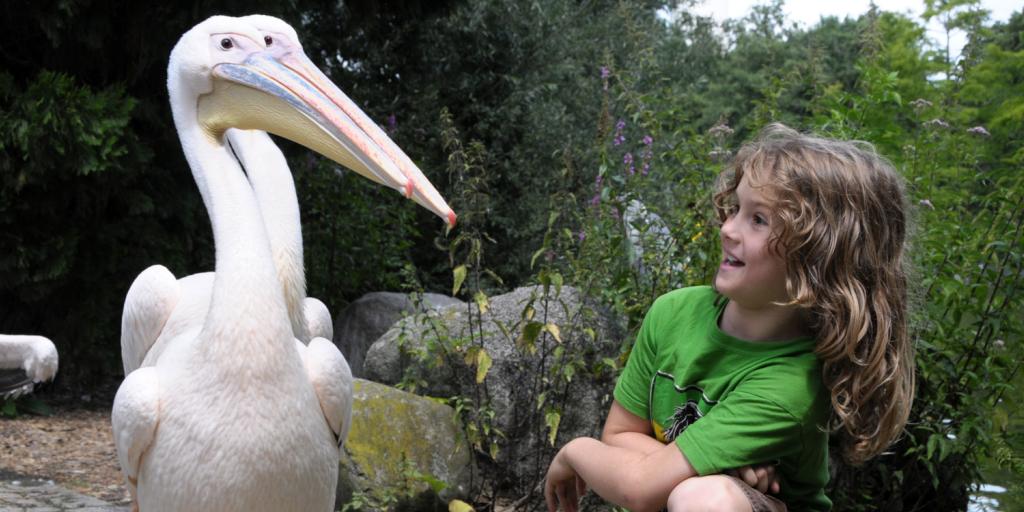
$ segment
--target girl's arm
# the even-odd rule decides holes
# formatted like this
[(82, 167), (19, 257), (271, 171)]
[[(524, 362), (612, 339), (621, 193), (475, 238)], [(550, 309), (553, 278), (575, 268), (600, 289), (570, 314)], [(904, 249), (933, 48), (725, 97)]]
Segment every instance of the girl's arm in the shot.
[(605, 499), (631, 510), (656, 510), (663, 507), (671, 490), (686, 478), (697, 474), (675, 444), (665, 445), (655, 439), (649, 422), (626, 409), (614, 400), (600, 440), (581, 438), (569, 442), (556, 456), (549, 469), (545, 490), (549, 510), (554, 511), (559, 503), (566, 512), (575, 512), (578, 499), (584, 490), (577, 482), (578, 477)]
[(602, 432), (601, 441), (609, 445), (636, 451), (646, 455), (665, 446), (653, 436), (653, 430), (649, 421), (628, 411), (614, 399)]
[[(565, 512), (575, 512), (578, 501), (588, 485), (605, 499), (631, 510), (657, 510), (663, 507), (671, 490), (685, 479), (697, 474), (675, 444), (663, 444), (653, 437), (653, 431), (648, 421), (628, 411), (614, 400), (599, 441), (588, 438), (579, 438), (566, 445), (556, 456), (550, 465), (545, 486), (545, 495), (549, 512), (555, 512), (559, 504)], [(777, 493), (779, 484), (772, 466), (747, 467), (737, 471), (737, 475), (759, 490)], [(662, 480), (645, 477), (644, 470), (655, 472)]]
[(656, 450), (645, 454), (639, 451), (609, 445), (598, 440), (584, 437), (575, 439), (563, 447), (554, 458), (549, 469), (545, 486), (545, 495), (549, 511), (554, 512), (558, 503), (567, 512), (575, 512), (579, 492), (576, 486), (577, 476), (605, 500), (633, 511), (657, 510), (664, 506), (671, 491), (685, 479), (696, 475), (696, 471), (675, 444), (663, 445)]

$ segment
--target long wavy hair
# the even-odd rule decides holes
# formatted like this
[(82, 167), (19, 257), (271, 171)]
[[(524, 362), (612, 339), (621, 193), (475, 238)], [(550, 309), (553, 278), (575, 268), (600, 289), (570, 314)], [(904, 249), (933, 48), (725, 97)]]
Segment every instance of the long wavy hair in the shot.
[(791, 304), (804, 310), (816, 339), (816, 352), (823, 365), (823, 382), (831, 393), (832, 417), (830, 428), (840, 432), (843, 457), (856, 465), (879, 454), (898, 438), (908, 419), (915, 388), (914, 350), (908, 334), (906, 246), (910, 224), (902, 177), (868, 143), (827, 139), (799, 133), (779, 123), (765, 127), (755, 140), (743, 146), (719, 178), (713, 204), (723, 222), (742, 178), (766, 195), (773, 204), (772, 234), (768, 247), (785, 261), (787, 272), (786, 284)]

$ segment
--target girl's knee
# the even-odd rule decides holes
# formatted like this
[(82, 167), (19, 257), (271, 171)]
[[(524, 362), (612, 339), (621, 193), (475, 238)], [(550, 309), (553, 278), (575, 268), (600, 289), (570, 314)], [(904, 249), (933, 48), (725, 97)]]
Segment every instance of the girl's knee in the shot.
[(684, 481), (674, 488), (669, 497), (667, 507), (670, 512), (751, 512), (751, 505), (741, 488), (730, 478), (719, 475), (713, 475), (702, 477), (694, 477)]

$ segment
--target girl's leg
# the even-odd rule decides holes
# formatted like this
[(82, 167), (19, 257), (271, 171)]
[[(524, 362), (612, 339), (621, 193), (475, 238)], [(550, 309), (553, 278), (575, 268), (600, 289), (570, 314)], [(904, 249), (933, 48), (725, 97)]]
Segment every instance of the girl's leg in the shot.
[(710, 476), (690, 478), (678, 485), (669, 496), (667, 507), (670, 512), (786, 512), (787, 508), (785, 504), (776, 498), (764, 494), (752, 488), (741, 480), (734, 477), (722, 475), (710, 475)]

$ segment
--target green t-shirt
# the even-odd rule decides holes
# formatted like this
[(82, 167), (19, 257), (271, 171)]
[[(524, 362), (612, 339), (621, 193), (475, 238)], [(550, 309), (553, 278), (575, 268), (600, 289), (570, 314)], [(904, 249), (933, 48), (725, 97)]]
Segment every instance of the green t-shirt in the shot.
[(779, 496), (791, 510), (829, 510), (832, 504), (823, 492), (828, 479), (828, 438), (825, 428), (829, 412), (828, 393), (821, 381), (821, 366), (813, 351), (815, 342), (811, 337), (779, 342), (749, 342), (724, 334), (717, 325), (726, 301), (716, 305), (717, 293), (707, 286), (679, 289), (658, 298), (647, 313), (627, 364), (615, 388), (614, 397), (627, 411), (649, 420), (659, 441), (674, 442), (701, 476), (753, 464), (777, 463), (781, 489)]

